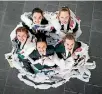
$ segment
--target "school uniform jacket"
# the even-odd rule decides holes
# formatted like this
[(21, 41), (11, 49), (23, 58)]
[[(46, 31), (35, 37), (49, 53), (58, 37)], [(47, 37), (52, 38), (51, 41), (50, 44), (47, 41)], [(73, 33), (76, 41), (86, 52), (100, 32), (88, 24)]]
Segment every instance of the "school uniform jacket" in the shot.
[(33, 35), (32, 37), (30, 36), (29, 36), (24, 44), (22, 45), (16, 38), (12, 40), (13, 45), (12, 43), (14, 51), (13, 53), (16, 54), (14, 53), (18, 54), (18, 58), (21, 59), (27, 58), (28, 55), (36, 48), (36, 44), (34, 38), (33, 40)]
[[(71, 19), (67, 26), (67, 30), (65, 30), (65, 33), (74, 33), (76, 34), (76, 38), (78, 38), (81, 34), (82, 32), (80, 28), (80, 24), (81, 20), (77, 17), (76, 16), (70, 9), (71, 17)], [(59, 11), (54, 12), (56, 13), (52, 13), (46, 12), (47, 17), (50, 17), (48, 18), (50, 23), (51, 23), (54, 28), (51, 30), (57, 34), (60, 34), (61, 30), (63, 30), (59, 21), (57, 15)], [(67, 31), (68, 32), (66, 32), (66, 31)]]
[[(89, 46), (86, 44), (80, 41), (81, 42), (75, 42), (75, 47), (74, 45), (73, 53), (71, 54), (74, 54), (78, 56), (77, 60), (76, 58), (75, 61), (79, 60), (79, 61), (83, 59), (87, 62), (88, 59), (90, 58), (88, 52)], [(71, 56), (71, 55), (66, 57), (65, 56), (66, 52), (65, 54), (65, 48), (63, 43), (60, 43), (56, 45), (55, 50), (58, 56), (58, 57), (62, 59), (63, 58), (65, 60)]]
[[(65, 54), (66, 54), (65, 48), (63, 43), (60, 43), (56, 45), (55, 50), (59, 58), (62, 59), (62, 58), (65, 59), (69, 58), (71, 55), (68, 55), (66, 58)], [(81, 47), (81, 43), (79, 42), (75, 42), (75, 47), (74, 45), (73, 53), (79, 48)]]
[[(42, 57), (39, 53), (38, 50), (34, 50), (29, 56), (32, 59), (35, 61), (41, 59)], [(47, 46), (46, 53), (45, 57), (48, 57), (54, 55), (54, 47), (52, 45), (49, 45)], [(50, 68), (52, 66), (42, 65), (40, 63), (34, 64), (35, 67), (37, 67), (37, 69), (39, 69), (40, 70), (45, 68)], [(52, 62), (53, 63), (53, 62)], [(53, 66), (52, 67), (53, 67)]]

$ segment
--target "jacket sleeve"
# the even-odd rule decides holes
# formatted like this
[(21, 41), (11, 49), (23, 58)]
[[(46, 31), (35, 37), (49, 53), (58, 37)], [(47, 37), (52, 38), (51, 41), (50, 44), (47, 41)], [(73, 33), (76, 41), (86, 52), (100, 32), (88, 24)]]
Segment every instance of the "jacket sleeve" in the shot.
[[(75, 54), (78, 55), (79, 55), (79, 60), (78, 58), (79, 62), (82, 60), (86, 61), (85, 62), (89, 61), (87, 60), (90, 59), (88, 52), (89, 46), (86, 44), (82, 42), (81, 43), (81, 47), (80, 48), (76, 50)], [(80, 50), (81, 50), (81, 51), (80, 52)]]
[(21, 19), (23, 23), (24, 22), (31, 30), (33, 23), (31, 19), (31, 12), (25, 12), (25, 13), (21, 15)]
[(22, 27), (23, 26), (21, 21), (11, 33), (10, 36), (11, 42), (16, 36), (16, 30), (18, 27)]
[(76, 16), (70, 9), (70, 12), (71, 16), (76, 23), (77, 25), (78, 23), (78, 30), (77, 30), (75, 38), (78, 38), (82, 33), (80, 25), (81, 20), (77, 17)]
[(56, 31), (56, 34), (59, 34), (61, 27), (57, 18), (57, 12), (49, 12), (45, 11), (44, 13), (44, 17), (49, 21), (50, 27), (54, 27)]

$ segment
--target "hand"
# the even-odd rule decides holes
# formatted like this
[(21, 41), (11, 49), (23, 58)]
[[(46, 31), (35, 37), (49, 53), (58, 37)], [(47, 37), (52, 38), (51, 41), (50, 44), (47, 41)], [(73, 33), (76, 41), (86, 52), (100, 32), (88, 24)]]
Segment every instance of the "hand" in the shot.
[(72, 57), (73, 59), (77, 59), (79, 57), (77, 55), (73, 54), (72, 53)]

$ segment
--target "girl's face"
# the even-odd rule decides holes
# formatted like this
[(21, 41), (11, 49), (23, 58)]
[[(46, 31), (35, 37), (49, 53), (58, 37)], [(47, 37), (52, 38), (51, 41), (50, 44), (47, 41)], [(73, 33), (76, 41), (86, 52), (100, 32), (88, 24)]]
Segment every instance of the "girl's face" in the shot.
[(46, 53), (47, 44), (44, 42), (37, 42), (37, 49), (40, 54), (41, 55), (45, 55)]
[(62, 24), (67, 24), (69, 21), (69, 13), (66, 11), (61, 11), (59, 15), (59, 20), (61, 23)]
[(35, 12), (33, 15), (33, 22), (36, 24), (40, 24), (43, 17), (41, 13)]
[(25, 42), (27, 38), (27, 34), (24, 32), (17, 32), (17, 39), (22, 43), (24, 43)]
[(70, 51), (74, 48), (75, 42), (76, 41), (72, 40), (66, 39), (64, 43), (65, 49), (69, 51)]

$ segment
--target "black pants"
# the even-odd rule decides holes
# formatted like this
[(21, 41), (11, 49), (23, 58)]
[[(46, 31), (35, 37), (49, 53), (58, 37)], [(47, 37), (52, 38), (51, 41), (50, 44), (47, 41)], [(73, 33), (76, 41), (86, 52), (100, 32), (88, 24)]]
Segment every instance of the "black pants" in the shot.
[(32, 69), (31, 64), (28, 59), (20, 59), (20, 62), (23, 62), (23, 66), (24, 64), (23, 68), (24, 68), (29, 72), (33, 74), (34, 74), (34, 70)]

